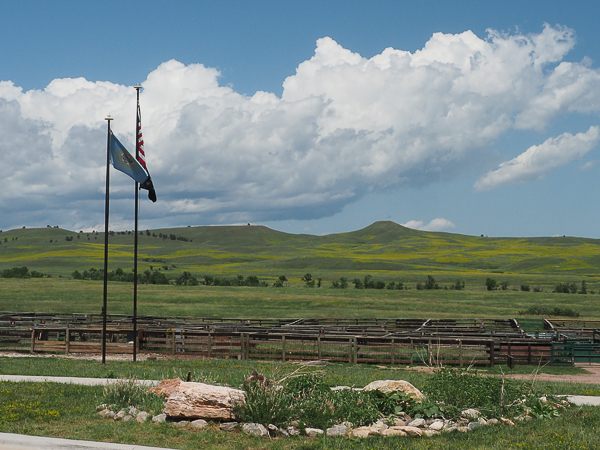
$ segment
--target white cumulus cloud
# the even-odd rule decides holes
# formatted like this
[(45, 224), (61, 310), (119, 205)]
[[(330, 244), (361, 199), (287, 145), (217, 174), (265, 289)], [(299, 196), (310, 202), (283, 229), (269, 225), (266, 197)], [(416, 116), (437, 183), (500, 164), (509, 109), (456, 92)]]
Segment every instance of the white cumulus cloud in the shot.
[(437, 218), (430, 221), (427, 225), (423, 221), (413, 220), (409, 221), (401, 225), (410, 228), (425, 231), (445, 231), (456, 227), (454, 223), (446, 219), (442, 218)]
[(502, 163), (497, 170), (488, 173), (477, 181), (474, 186), (477, 191), (491, 190), (507, 184), (522, 183), (542, 178), (551, 171), (582, 157), (596, 146), (600, 137), (600, 128), (592, 125), (587, 132), (574, 135), (565, 133), (555, 138), (550, 138), (540, 145), (534, 145), (512, 160)]
[[(370, 191), (420, 185), (456, 177), (460, 170), (470, 170), (467, 157), (486, 150), (490, 143), (510, 129), (542, 129), (558, 115), (572, 112), (589, 114), (600, 112), (600, 72), (585, 61), (580, 64), (562, 61), (575, 43), (574, 31), (565, 27), (544, 26), (538, 34), (503, 34), (490, 30), (484, 39), (469, 31), (458, 34), (437, 33), (415, 53), (389, 48), (368, 59), (327, 37), (318, 40), (313, 58), (299, 63), (296, 72), (283, 81), (283, 96), (261, 91), (249, 97), (219, 83), (219, 70), (201, 65), (167, 61), (148, 74), (141, 97), (146, 157), (160, 200), (154, 205), (142, 204), (142, 221), (147, 227), (216, 223), (238, 223), (292, 219), (313, 219), (332, 215)], [(103, 221), (103, 201), (106, 130), (105, 116), (111, 114), (116, 135), (132, 149), (135, 120), (135, 88), (104, 81), (65, 78), (53, 80), (45, 89), (24, 91), (13, 81), (0, 81), (0, 152), (3, 162), (0, 166), (1, 207), (0, 228), (56, 224), (73, 229), (100, 227)], [(114, 170), (111, 180), (111, 217), (119, 224), (130, 219), (132, 181)], [(533, 178), (558, 165), (528, 156), (523, 157), (546, 169), (528, 174)], [(566, 133), (554, 143), (574, 158), (581, 154), (564, 143), (570, 139)], [(591, 142), (595, 128), (576, 140)], [(480, 186), (494, 186), (489, 173)], [(539, 146), (547, 155), (552, 144), (548, 141)], [(519, 171), (501, 166), (500, 175)], [(514, 165), (525, 168), (525, 161)]]

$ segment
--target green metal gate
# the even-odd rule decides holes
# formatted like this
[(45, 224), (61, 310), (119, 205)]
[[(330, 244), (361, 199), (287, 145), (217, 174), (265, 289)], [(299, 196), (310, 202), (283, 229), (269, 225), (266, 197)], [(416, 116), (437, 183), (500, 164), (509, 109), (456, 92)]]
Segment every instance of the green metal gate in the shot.
[(551, 366), (573, 366), (575, 361), (573, 351), (573, 344), (564, 342), (552, 342), (550, 352)]
[(551, 344), (551, 365), (574, 365), (574, 363), (586, 363), (590, 364), (595, 363), (600, 364), (600, 331), (595, 330), (591, 339), (567, 339), (562, 342), (555, 342)]

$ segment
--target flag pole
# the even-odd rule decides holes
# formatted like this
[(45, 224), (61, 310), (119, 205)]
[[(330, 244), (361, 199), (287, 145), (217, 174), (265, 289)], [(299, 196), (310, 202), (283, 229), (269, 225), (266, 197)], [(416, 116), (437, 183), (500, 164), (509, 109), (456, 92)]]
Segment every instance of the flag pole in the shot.
[(104, 229), (105, 233), (104, 252), (104, 272), (103, 301), (102, 315), (103, 319), (102, 334), (102, 365), (106, 364), (106, 343), (107, 311), (107, 293), (108, 271), (108, 246), (109, 224), (109, 196), (110, 174), (110, 150), (111, 122), (112, 118), (109, 114), (105, 119), (108, 125), (107, 142), (107, 156), (106, 177), (105, 200), (105, 225)]
[[(138, 343), (137, 332), (137, 295), (138, 273), (138, 267), (137, 263), (138, 259), (138, 232), (139, 202), (139, 183), (135, 180), (135, 215), (134, 260), (134, 282), (133, 305), (133, 332), (134, 336), (133, 343), (133, 362), (136, 362), (137, 358), (137, 347)], [(139, 150), (140, 146), (139, 133), (140, 122), (139, 111), (139, 96), (141, 87), (138, 83), (135, 87), (137, 100), (136, 115), (135, 146), (136, 144), (135, 157), (137, 162), (139, 159)]]

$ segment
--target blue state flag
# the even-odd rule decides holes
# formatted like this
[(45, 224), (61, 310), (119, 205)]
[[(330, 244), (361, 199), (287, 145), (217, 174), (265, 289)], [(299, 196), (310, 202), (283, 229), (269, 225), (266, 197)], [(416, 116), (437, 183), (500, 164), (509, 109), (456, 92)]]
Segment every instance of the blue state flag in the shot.
[(111, 161), (114, 168), (124, 173), (142, 185), (148, 179), (149, 175), (116, 137), (111, 133), (110, 147)]
[(124, 173), (140, 184), (140, 188), (148, 190), (148, 197), (152, 202), (156, 202), (156, 195), (152, 180), (148, 173), (134, 157), (128, 151), (111, 131), (110, 150), (111, 162), (114, 168)]

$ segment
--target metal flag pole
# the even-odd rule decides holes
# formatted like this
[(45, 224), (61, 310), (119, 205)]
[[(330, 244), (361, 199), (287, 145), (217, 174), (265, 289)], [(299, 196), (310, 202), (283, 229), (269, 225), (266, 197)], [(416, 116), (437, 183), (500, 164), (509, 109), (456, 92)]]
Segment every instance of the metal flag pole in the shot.
[(108, 246), (109, 224), (109, 196), (110, 174), (110, 158), (111, 124), (112, 117), (109, 114), (106, 118), (108, 126), (107, 141), (107, 156), (106, 177), (105, 200), (105, 225), (104, 229), (105, 233), (104, 252), (104, 278), (103, 301), (102, 315), (103, 319), (102, 336), (102, 364), (106, 364), (106, 343), (107, 311), (107, 294), (108, 272)]
[[(135, 215), (134, 260), (134, 266), (133, 270), (134, 276), (133, 311), (133, 333), (134, 337), (133, 342), (133, 362), (136, 362), (137, 356), (137, 347), (138, 343), (137, 332), (137, 299), (138, 269), (137, 263), (138, 257), (138, 227), (139, 205), (139, 183), (135, 180)], [(140, 146), (139, 133), (140, 120), (139, 113), (139, 96), (141, 87), (138, 83), (135, 87), (137, 95), (136, 122), (135, 138), (136, 142), (135, 159), (139, 162), (139, 150)]]

